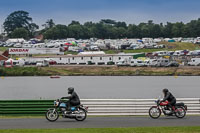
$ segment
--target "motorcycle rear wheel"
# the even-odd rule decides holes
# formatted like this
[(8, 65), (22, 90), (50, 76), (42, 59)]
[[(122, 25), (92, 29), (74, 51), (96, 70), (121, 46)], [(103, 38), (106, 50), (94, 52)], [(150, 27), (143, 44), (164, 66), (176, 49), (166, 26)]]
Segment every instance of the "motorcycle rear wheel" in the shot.
[(184, 118), (186, 114), (186, 111), (184, 107), (177, 107), (175, 111), (175, 116), (178, 118)]
[(159, 118), (161, 114), (161, 110), (157, 107), (151, 107), (149, 110), (149, 116), (154, 119), (155, 119)]
[(77, 114), (76, 115), (75, 119), (78, 121), (84, 121), (86, 119), (87, 115), (87, 111), (84, 109), (80, 108)]

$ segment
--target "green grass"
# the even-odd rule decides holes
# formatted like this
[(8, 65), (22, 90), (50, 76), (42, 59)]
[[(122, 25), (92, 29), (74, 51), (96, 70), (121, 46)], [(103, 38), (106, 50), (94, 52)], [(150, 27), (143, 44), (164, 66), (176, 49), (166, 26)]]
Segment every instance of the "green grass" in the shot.
[(79, 54), (77, 53), (79, 52), (68, 51), (64, 52), (65, 55), (70, 54), (75, 55)]
[(187, 50), (185, 49), (189, 50), (193, 50), (198, 49), (200, 48), (199, 45), (191, 43), (177, 42), (161, 42), (158, 44), (165, 44), (167, 46), (166, 49), (167, 50), (171, 51), (180, 50)]
[(1, 133), (34, 133), (32, 132), (41, 133), (199, 133), (200, 131), (200, 127), (141, 127), (137, 128), (83, 128), (65, 129), (6, 129), (0, 130)]
[(0, 47), (0, 51), (4, 52), (4, 51), (8, 49), (8, 47)]
[(164, 49), (143, 49), (129, 50), (123, 50), (124, 53), (151, 53), (157, 51), (163, 51), (167, 49), (162, 48)]
[(1, 67), (3, 68), (0, 67), (0, 76), (48, 76), (49, 74), (44, 71), (43, 72), (40, 68), (34, 67), (19, 67), (5, 68)]

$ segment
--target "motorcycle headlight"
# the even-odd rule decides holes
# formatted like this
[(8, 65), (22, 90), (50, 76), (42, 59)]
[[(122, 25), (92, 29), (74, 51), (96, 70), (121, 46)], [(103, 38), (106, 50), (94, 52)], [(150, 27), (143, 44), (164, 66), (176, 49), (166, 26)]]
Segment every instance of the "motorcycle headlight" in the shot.
[(54, 106), (58, 106), (59, 104), (59, 102), (55, 101), (54, 102)]

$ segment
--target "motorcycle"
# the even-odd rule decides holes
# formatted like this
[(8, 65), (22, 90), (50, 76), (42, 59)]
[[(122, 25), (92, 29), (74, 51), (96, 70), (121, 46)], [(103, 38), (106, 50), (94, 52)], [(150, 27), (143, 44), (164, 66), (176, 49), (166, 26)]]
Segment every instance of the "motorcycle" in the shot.
[(162, 111), (165, 116), (174, 116), (174, 115), (178, 118), (184, 118), (186, 114), (187, 108), (187, 106), (183, 103), (176, 103), (175, 106), (171, 107), (173, 108), (171, 110), (167, 105), (170, 103), (167, 101), (163, 102), (162, 103), (160, 99), (159, 99), (154, 102), (158, 105), (156, 106), (152, 106), (149, 110), (149, 116), (154, 119), (160, 118)]
[(68, 118), (77, 120), (78, 121), (84, 121), (86, 119), (88, 110), (88, 107), (84, 107), (83, 105), (73, 106), (70, 111), (66, 110), (67, 105), (62, 100), (58, 99), (54, 101), (54, 106), (56, 107), (48, 109), (45, 115), (47, 120), (51, 122), (52, 122), (56, 121), (59, 117), (60, 115), (64, 118)]

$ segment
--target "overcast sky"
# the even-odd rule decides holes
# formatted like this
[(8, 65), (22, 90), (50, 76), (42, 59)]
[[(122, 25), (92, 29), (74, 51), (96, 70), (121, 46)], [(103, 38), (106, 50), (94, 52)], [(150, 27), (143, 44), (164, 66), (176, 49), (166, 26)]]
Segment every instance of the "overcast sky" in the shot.
[(69, 24), (72, 20), (76, 20), (82, 23), (88, 21), (92, 21), (96, 22), (102, 19), (108, 19), (106, 18), (113, 19), (119, 21), (124, 21), (128, 23), (128, 24), (132, 23), (137, 24), (141, 22), (146, 22), (149, 20), (153, 20), (156, 24), (161, 22), (166, 23), (167, 21), (172, 22), (183, 21), (185, 24), (191, 20), (200, 18), (200, 0), (0, 0), (0, 25), (2, 25), (5, 19), (11, 12), (19, 10), (24, 10), (29, 12), (31, 17), (33, 18), (33, 22), (37, 23), (39, 25), (44, 24), (46, 20), (52, 18), (56, 24)]

